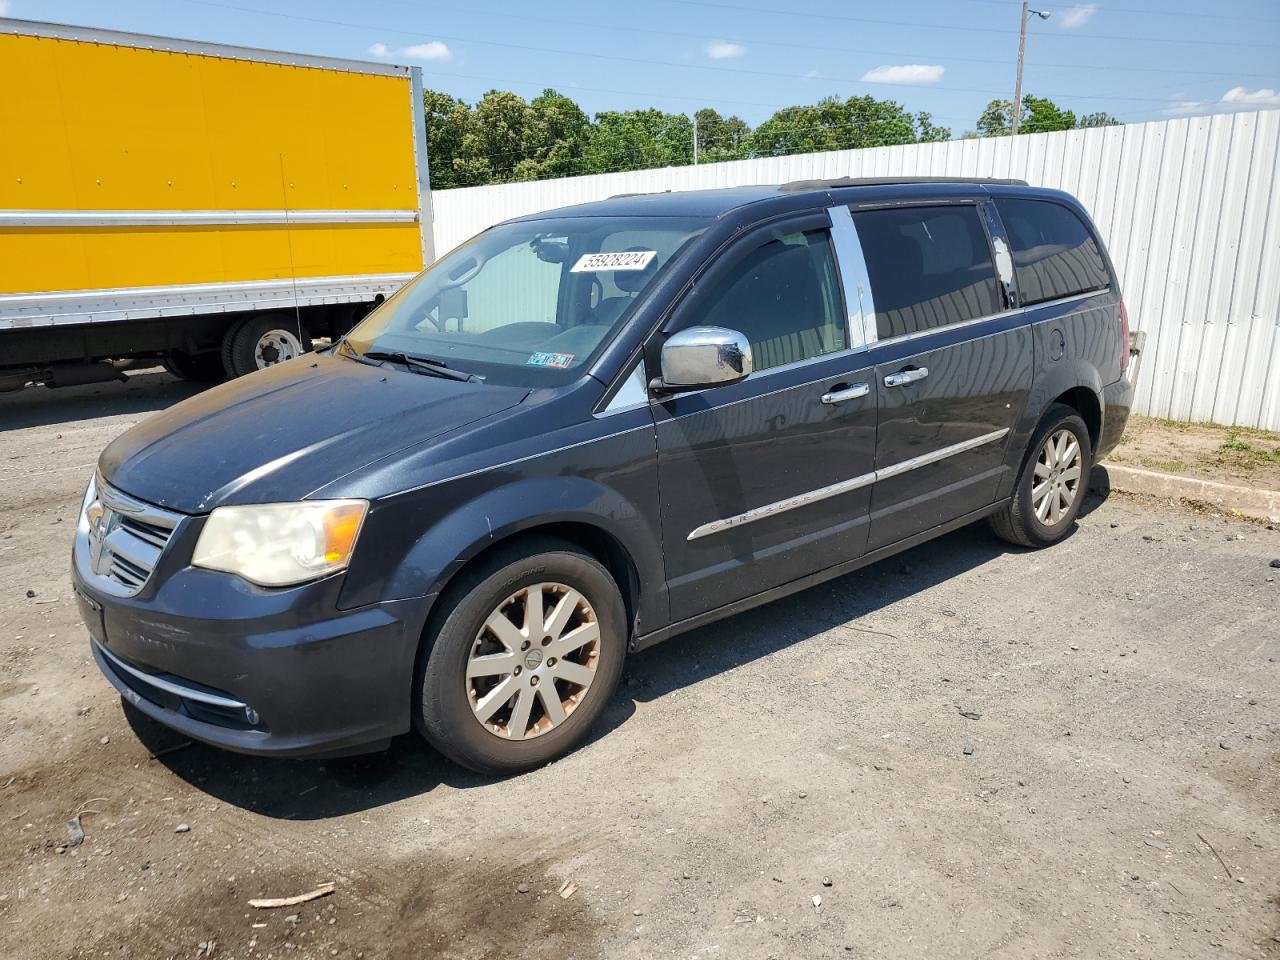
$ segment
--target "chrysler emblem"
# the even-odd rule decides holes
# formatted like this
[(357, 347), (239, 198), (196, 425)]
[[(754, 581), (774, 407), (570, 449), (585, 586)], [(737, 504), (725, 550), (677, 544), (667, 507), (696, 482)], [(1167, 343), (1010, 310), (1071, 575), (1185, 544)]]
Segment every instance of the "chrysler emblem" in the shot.
[(119, 524), (119, 514), (99, 501), (91, 505), (87, 513), (89, 523), (88, 542), (90, 567), (95, 574), (108, 575), (114, 556), (106, 544), (106, 539)]

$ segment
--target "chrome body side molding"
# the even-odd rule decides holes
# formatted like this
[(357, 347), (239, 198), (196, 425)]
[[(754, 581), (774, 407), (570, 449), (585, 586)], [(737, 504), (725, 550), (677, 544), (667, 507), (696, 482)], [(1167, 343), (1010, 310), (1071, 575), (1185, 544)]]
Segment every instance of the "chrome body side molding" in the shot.
[(788, 511), (867, 486), (877, 481), (902, 474), (1001, 439), (1010, 432), (1008, 427), (998, 430), (909, 459), (882, 469), (750, 510), (740, 514), (703, 524), (689, 533), (686, 540), (693, 540)]
[(215, 707), (243, 711), (248, 706), (244, 702), (173, 682), (156, 675), (135, 668), (116, 656), (98, 641), (93, 640), (94, 648), (116, 671), (126, 674), (147, 685), (180, 698), (206, 704)]

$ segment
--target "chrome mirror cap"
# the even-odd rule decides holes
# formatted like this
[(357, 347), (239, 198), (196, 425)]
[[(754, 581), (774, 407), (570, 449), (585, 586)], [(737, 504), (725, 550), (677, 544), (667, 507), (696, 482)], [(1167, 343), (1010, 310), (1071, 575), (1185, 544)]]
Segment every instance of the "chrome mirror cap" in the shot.
[(661, 356), (661, 381), (658, 388), (667, 391), (690, 390), (735, 382), (749, 375), (754, 368), (750, 343), (742, 333), (727, 328), (708, 326), (697, 326), (680, 331), (672, 335), (663, 346)]

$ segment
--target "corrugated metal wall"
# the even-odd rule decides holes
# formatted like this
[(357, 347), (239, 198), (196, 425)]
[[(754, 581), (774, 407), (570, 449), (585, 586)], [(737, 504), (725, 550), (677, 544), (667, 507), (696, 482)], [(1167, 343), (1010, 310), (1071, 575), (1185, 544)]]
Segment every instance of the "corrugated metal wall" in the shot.
[(679, 190), (843, 176), (936, 175), (1012, 177), (1074, 193), (1091, 210), (1117, 268), (1134, 328), (1148, 333), (1136, 410), (1158, 417), (1280, 429), (1280, 111), (1265, 111), (1006, 138), (875, 148), (442, 191), (434, 194), (437, 250), (447, 251), (485, 227), (509, 217), (628, 192)]

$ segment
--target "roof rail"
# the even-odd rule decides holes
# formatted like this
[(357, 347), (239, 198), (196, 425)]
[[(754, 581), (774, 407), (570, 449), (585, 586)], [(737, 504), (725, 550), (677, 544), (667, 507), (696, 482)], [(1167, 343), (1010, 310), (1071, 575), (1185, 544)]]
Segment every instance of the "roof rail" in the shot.
[(1027, 182), (1019, 179), (1007, 179), (988, 177), (901, 176), (899, 177), (869, 177), (861, 178), (849, 177), (830, 179), (817, 179), (793, 181), (780, 185), (779, 190), (786, 192), (803, 192), (815, 190), (865, 186), (883, 186), (905, 184), (933, 184), (940, 183), (989, 184), (1027, 186)]

